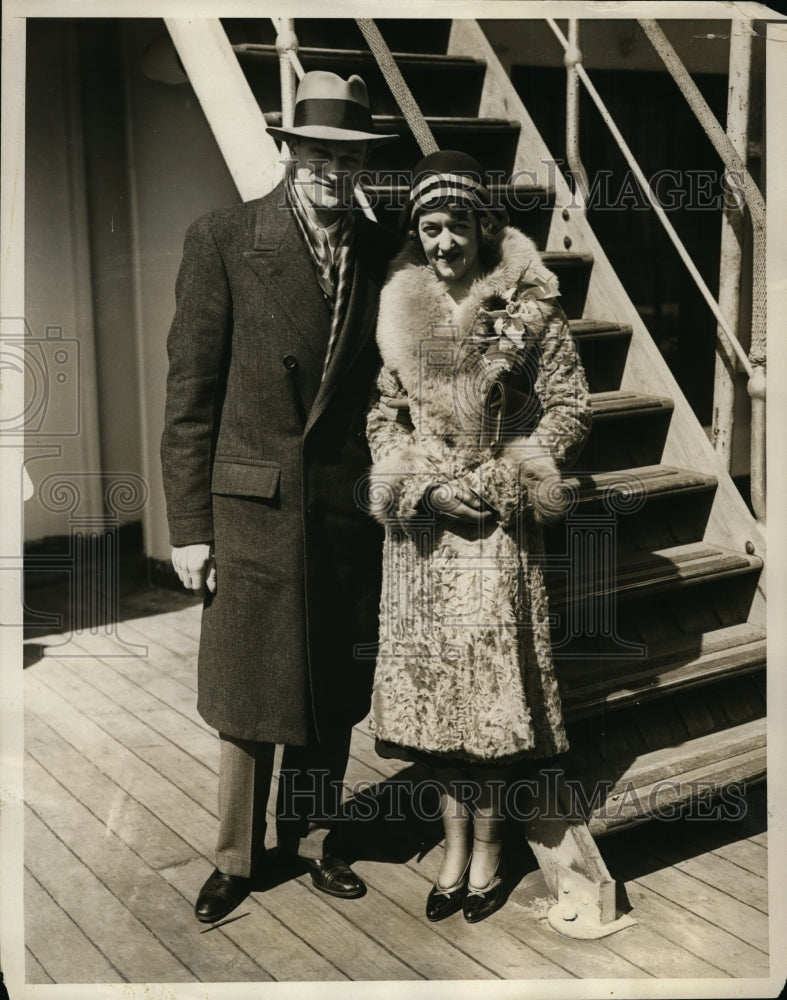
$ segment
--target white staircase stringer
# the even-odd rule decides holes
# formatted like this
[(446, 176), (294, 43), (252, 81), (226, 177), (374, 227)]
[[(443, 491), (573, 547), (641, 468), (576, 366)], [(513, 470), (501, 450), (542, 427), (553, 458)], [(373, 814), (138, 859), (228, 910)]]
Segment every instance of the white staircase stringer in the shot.
[(273, 138), (267, 133), (264, 115), (252, 93), (221, 23), (218, 18), (165, 18), (165, 23), (186, 73), (198, 99), (242, 200), (247, 201), (265, 195), (275, 187), (284, 174), (283, 156)]

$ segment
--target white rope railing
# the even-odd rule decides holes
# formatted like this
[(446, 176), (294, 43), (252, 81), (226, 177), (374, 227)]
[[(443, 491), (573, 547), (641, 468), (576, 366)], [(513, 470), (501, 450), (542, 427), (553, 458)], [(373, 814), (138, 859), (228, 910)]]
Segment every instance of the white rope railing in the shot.
[(751, 359), (754, 364), (764, 364), (766, 357), (766, 288), (765, 279), (766, 257), (766, 210), (763, 196), (748, 170), (743, 159), (718, 121), (661, 28), (654, 20), (640, 19), (639, 24), (678, 86), (725, 166), (726, 170), (734, 173), (740, 185), (751, 217), (753, 230), (753, 282)]
[[(765, 425), (766, 376), (765, 205), (761, 194), (732, 142), (713, 115), (687, 71), (657, 24), (652, 21), (639, 21), (700, 121), (728, 171), (735, 171), (746, 199), (753, 225), (753, 274), (752, 339), (748, 356), (738, 339), (735, 328), (729, 322), (700, 274), (689, 253), (668, 218), (642, 170), (583, 66), (576, 32), (567, 39), (553, 18), (546, 20), (566, 53), (565, 61), (569, 71), (569, 91), (573, 72), (581, 79), (663, 227), (717, 321), (717, 342), (724, 349), (733, 370), (735, 359), (748, 377), (748, 390), (752, 403), (751, 434), (751, 503), (759, 523), (765, 524), (765, 470), (766, 466)], [(584, 204), (590, 191), (580, 172), (575, 172), (576, 187), (586, 186), (581, 193)], [(572, 127), (574, 132), (573, 144), (578, 133), (578, 118)], [(578, 101), (573, 103), (574, 112), (578, 117)], [(570, 136), (567, 125), (567, 146)]]
[[(751, 376), (752, 366), (746, 353), (740, 344), (697, 268), (684, 244), (673, 227), (640, 166), (618, 128), (604, 102), (581, 64), (576, 64), (576, 70), (603, 119), (610, 130), (633, 173), (676, 249), (721, 328), (728, 353), (735, 355), (746, 372)], [(546, 19), (564, 49), (568, 49), (569, 42), (553, 19)]]

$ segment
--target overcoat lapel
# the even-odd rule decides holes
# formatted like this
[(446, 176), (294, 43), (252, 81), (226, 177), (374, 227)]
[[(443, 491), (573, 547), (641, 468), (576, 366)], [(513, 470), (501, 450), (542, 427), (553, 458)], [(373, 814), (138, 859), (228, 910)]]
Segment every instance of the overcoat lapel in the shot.
[(297, 342), (308, 347), (309, 352), (322, 352), (326, 339), (326, 322), (330, 324), (331, 311), (317, 280), (315, 269), (308, 251), (298, 233), (291, 211), (284, 201), (283, 190), (282, 185), (258, 203), (251, 233), (251, 248), (244, 251), (244, 259), (288, 318)]

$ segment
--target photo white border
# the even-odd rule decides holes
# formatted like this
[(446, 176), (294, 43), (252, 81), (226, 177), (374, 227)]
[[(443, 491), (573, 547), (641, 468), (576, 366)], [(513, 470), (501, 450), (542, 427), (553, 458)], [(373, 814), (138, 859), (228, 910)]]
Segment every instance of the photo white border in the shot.
[[(787, 131), (783, 100), (770, 100), (767, 107), (768, 151), (768, 237), (769, 427), (776, 429), (768, 435), (769, 503), (768, 621), (769, 868), (771, 975), (769, 979), (591, 980), (444, 981), (379, 983), (211, 983), (26, 985), (23, 898), (23, 718), (21, 629), (0, 628), (0, 964), (11, 999), (102, 1000), (106, 998), (228, 1000), (322, 997), (429, 998), (519, 1000), (524, 997), (738, 997), (778, 995), (787, 975), (786, 866), (778, 857), (785, 840), (784, 776), (787, 753), (784, 712), (787, 707), (787, 613), (787, 574), (783, 573), (785, 488), (784, 386), (779, 376), (787, 371), (787, 188), (780, 174), (787, 161)], [(2, 12), (2, 199), (0, 210), (0, 317), (24, 316), (24, 172), (25, 18), (259, 17), (263, 16), (324, 17), (325, 2), (259, 2), (251, 0), (5, 0)], [(663, 19), (782, 19), (760, 4), (703, 2), (540, 2), (536, 0), (398, 0), (396, 18), (441, 17), (495, 19), (568, 18), (598, 19), (651, 17)], [(22, 444), (0, 440), (3, 488), (0, 492), (0, 560), (20, 573), (0, 573), (0, 621), (17, 620), (21, 602), (21, 559), (23, 543), (18, 486), (21, 480)], [(787, 96), (787, 22), (768, 25), (767, 91)], [(331, 17), (390, 17), (390, 5), (374, 0), (331, 3)], [(17, 380), (0, 399), (5, 412), (20, 413), (23, 407)]]

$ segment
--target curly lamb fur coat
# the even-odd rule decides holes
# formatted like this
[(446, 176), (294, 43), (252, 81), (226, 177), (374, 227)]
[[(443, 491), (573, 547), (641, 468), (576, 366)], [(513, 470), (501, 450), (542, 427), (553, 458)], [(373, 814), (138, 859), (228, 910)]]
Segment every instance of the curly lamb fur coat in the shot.
[[(416, 246), (409, 243), (394, 261), (380, 299), (377, 337), (383, 363), (376, 387), (383, 396), (407, 396), (410, 422), (389, 421), (376, 403), (369, 412), (367, 430), (374, 463), (370, 479), (371, 512), (386, 526), (380, 623), (380, 643), (372, 703), (371, 729), (379, 741), (464, 762), (504, 762), (526, 756), (547, 757), (568, 748), (551, 654), (547, 601), (542, 569), (543, 544), (540, 524), (549, 508), (540, 494), (559, 483), (559, 470), (578, 453), (590, 428), (587, 382), (562, 310), (555, 303), (556, 279), (542, 264), (535, 245), (519, 231), (507, 226), (502, 235), (497, 263), (474, 282), (468, 294), (457, 307)], [(494, 451), (480, 437), (484, 395), (491, 380), (518, 369), (530, 375), (531, 393), (538, 404), (538, 422)], [(426, 487), (458, 476), (498, 512), (485, 526), (433, 516), (423, 498)]]

